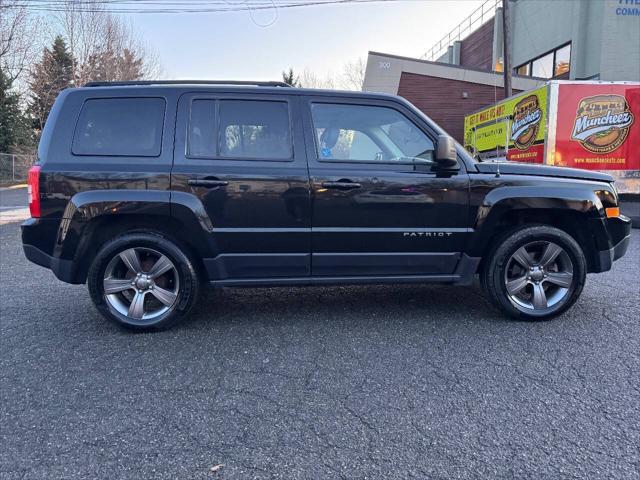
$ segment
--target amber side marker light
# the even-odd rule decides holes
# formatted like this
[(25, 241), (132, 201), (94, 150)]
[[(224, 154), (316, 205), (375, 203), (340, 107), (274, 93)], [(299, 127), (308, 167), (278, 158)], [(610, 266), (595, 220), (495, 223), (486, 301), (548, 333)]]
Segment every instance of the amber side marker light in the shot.
[(620, 216), (620, 211), (619, 207), (607, 207), (609, 208), (605, 208), (606, 217), (609, 218), (616, 218)]

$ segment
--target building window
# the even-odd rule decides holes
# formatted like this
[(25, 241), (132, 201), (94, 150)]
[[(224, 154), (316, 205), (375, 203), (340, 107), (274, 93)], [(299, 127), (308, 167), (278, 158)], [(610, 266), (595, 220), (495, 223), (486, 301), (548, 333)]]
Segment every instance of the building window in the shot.
[(557, 77), (569, 72), (570, 68), (570, 63), (571, 45), (569, 44), (555, 51), (555, 55), (554, 68), (554, 77)]
[(565, 76), (569, 73), (570, 69), (571, 43), (559, 47), (541, 56), (535, 58), (517, 67), (516, 68), (516, 74), (523, 76), (531, 76), (543, 78), (555, 78)]

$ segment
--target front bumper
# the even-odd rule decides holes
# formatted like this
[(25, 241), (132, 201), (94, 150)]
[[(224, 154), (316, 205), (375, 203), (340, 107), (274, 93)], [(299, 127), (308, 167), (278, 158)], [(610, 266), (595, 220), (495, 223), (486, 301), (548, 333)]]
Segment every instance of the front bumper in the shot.
[(598, 271), (602, 272), (610, 270), (614, 261), (624, 256), (628, 248), (631, 238), (631, 230), (632, 226), (631, 221), (628, 217), (621, 215), (619, 218), (609, 219), (607, 229), (611, 238), (611, 247), (598, 252), (599, 267)]

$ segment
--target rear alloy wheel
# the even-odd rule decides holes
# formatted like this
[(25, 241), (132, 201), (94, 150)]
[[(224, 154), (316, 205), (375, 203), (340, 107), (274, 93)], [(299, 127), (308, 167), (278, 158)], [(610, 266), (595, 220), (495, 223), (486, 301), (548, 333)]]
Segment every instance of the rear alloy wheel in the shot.
[(105, 245), (98, 253), (89, 271), (88, 284), (92, 299), (100, 312), (107, 318), (122, 326), (139, 330), (160, 329), (167, 328), (186, 315), (196, 300), (199, 284), (195, 269), (189, 257), (173, 242), (158, 234), (152, 233), (132, 233), (119, 237)]
[(542, 319), (556, 316), (571, 306), (579, 297), (586, 278), (586, 264), (583, 252), (575, 240), (565, 232), (556, 228), (547, 226), (530, 226), (512, 232), (494, 251), (483, 272), (483, 284), (489, 297), (495, 305), (511, 316), (528, 319)]
[(168, 257), (155, 250), (142, 247), (135, 247), (124, 250), (114, 257), (108, 264), (104, 274), (103, 285), (106, 301), (111, 308), (132, 319), (145, 321), (154, 319), (168, 312), (175, 306), (178, 296), (180, 284), (177, 269)]

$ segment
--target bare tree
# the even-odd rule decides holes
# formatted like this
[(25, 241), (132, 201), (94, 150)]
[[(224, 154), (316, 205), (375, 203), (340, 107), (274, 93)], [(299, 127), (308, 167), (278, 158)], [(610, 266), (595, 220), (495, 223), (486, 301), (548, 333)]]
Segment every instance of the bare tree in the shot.
[(0, 67), (9, 83), (12, 84), (21, 77), (38, 55), (39, 47), (34, 40), (37, 36), (39, 20), (29, 15), (24, 1), (14, 0), (0, 0)]
[(356, 60), (351, 62), (347, 62), (344, 66), (343, 73), (343, 79), (342, 84), (344, 89), (351, 90), (362, 90), (364, 82), (366, 67), (366, 63), (361, 57)]
[(306, 88), (333, 89), (358, 90), (362, 90), (366, 67), (366, 63), (360, 58), (352, 62), (348, 62), (344, 65), (342, 75), (335, 76), (332, 72), (327, 72), (324, 76), (316, 73), (307, 68), (305, 68), (299, 78), (299, 85)]
[(336, 89), (336, 82), (333, 76), (329, 71), (324, 77), (317, 74), (305, 67), (299, 81), (300, 86), (307, 88), (332, 89)]
[(82, 0), (66, 0), (62, 23), (69, 46), (74, 58), (74, 76), (76, 84), (82, 85), (90, 81), (109, 81), (147, 79), (157, 77), (162, 73), (157, 55), (148, 51), (136, 36), (132, 25), (105, 10), (103, 2)]

